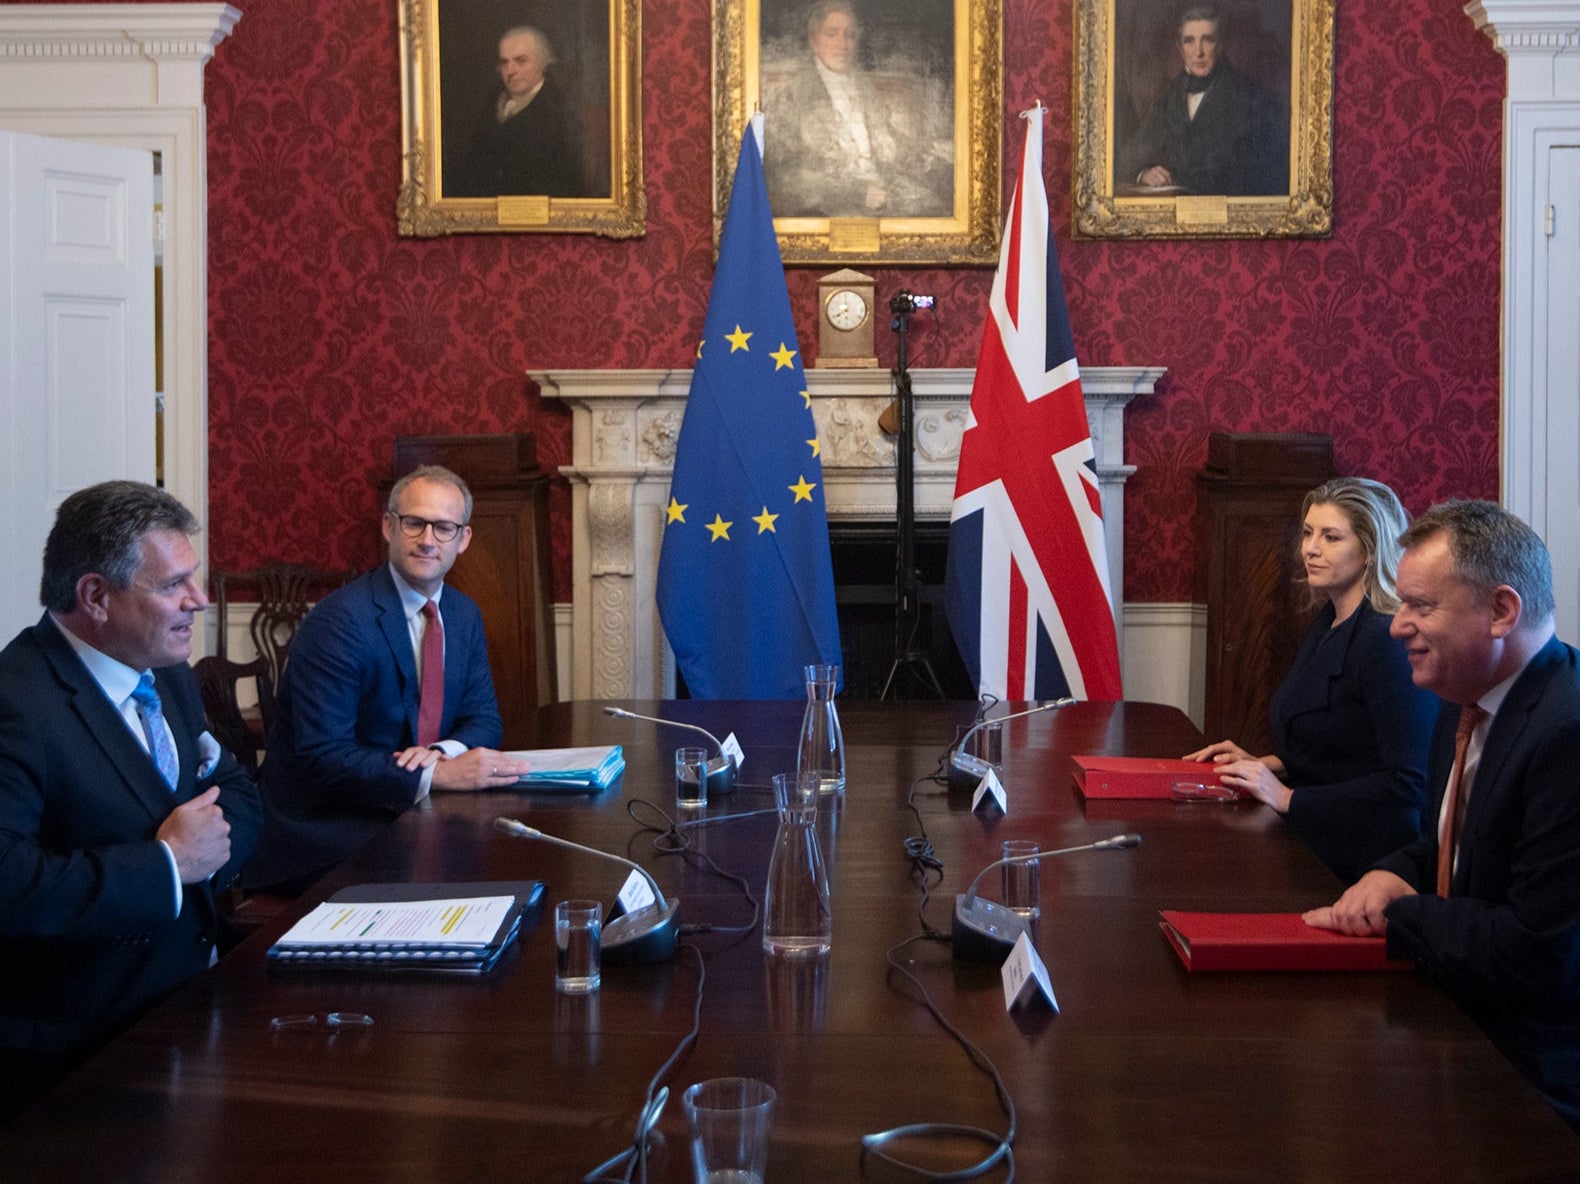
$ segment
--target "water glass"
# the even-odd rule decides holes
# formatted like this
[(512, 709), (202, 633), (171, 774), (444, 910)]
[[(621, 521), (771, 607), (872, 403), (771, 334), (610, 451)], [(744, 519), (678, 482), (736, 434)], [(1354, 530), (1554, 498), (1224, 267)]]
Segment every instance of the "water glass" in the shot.
[[(1028, 920), (1035, 920), (1040, 914), (1040, 863), (1035, 861), (1002, 864), (1002, 898), (1004, 905)], [(1032, 840), (1004, 840), (1001, 847), (1001, 858), (1008, 859), (1039, 854), (1039, 844)]]
[(769, 1084), (750, 1078), (717, 1078), (693, 1084), (683, 1093), (683, 1105), (691, 1127), (695, 1183), (700, 1184), (761, 1184), (765, 1176), (770, 1125), (776, 1092)]
[(675, 771), (676, 805), (679, 809), (688, 810), (705, 808), (708, 804), (707, 783), (708, 750), (701, 747), (680, 747), (675, 750)]
[(600, 986), (602, 904), (593, 900), (566, 900), (555, 904), (556, 986), (558, 991), (570, 994), (582, 994), (598, 990)]

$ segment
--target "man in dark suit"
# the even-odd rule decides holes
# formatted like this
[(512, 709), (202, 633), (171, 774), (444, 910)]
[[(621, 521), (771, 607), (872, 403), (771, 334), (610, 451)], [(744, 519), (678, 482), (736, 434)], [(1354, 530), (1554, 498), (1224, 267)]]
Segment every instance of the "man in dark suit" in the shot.
[(1230, 65), (1220, 43), (1221, 23), (1217, 9), (1202, 6), (1185, 11), (1178, 27), (1178, 43), (1183, 69), (1157, 100), (1138, 133), (1119, 155), (1115, 179), (1118, 184), (1137, 184), (1148, 187), (1177, 187), (1193, 194), (1241, 196), (1289, 193), (1288, 117), (1276, 97)]
[(364, 843), (385, 824), (432, 791), (504, 788), (514, 784), (524, 765), (497, 752), (503, 728), (488, 662), (481, 613), (473, 600), (444, 584), (444, 577), (470, 542), (471, 493), (460, 477), (438, 466), (424, 466), (403, 477), (392, 489), (382, 527), (389, 561), (329, 595), (306, 616), (293, 640), (278, 697), (279, 717), (268, 738), (261, 778), (265, 807), (264, 840), (243, 878), (248, 887), (297, 892)]
[(446, 195), (460, 197), (489, 197), (501, 195), (594, 196), (585, 192), (582, 137), (576, 113), (545, 73), (555, 60), (549, 40), (541, 31), (528, 25), (507, 29), (499, 43), (500, 88), (481, 114), (466, 154), (453, 176), (447, 178)]
[(1422, 839), (1381, 860), (1332, 906), (1307, 914), (1308, 923), (1353, 934), (1386, 934), (1390, 953), (1411, 959), (1445, 985), (1572, 1124), (1580, 1122), (1580, 654), (1554, 637), (1551, 566), (1546, 548), (1527, 525), (1490, 502), (1454, 502), (1423, 513), (1404, 535), (1397, 585), (1402, 604), (1392, 630), (1405, 644), (1415, 682), (1446, 700), (1428, 773), (1436, 795)]
[(179, 983), (212, 964), (219, 919), (215, 899), (253, 849), (261, 817), (258, 795), (244, 769), (208, 735), (190, 656), (194, 622), (207, 604), (189, 536), (198, 524), (181, 502), (149, 485), (117, 480), (82, 490), (62, 502), (45, 546), (41, 595), (46, 614), (0, 652), (0, 1115), (45, 1089), (97, 1044)]

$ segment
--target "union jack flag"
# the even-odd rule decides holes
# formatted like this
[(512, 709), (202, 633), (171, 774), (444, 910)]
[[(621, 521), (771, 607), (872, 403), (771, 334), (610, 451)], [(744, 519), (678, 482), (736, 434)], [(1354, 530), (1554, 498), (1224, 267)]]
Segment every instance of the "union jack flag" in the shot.
[(1050, 229), (1049, 207), (1042, 176), (1042, 106), (1028, 113), (1022, 168), (1009, 213), (962, 442), (952, 513), (946, 578), (948, 614), (955, 641), (980, 693), (1011, 701), (1072, 696), (1081, 699), (1120, 699), (1122, 687), (1094, 455), (1066, 303)]

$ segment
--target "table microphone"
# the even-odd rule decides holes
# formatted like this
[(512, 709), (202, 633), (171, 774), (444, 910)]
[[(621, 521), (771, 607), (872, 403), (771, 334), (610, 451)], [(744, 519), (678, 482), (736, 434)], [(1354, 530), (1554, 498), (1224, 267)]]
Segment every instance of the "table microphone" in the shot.
[(617, 707), (607, 706), (603, 709), (605, 714), (614, 717), (640, 720), (699, 733), (707, 737), (718, 751), (719, 755), (709, 760), (706, 766), (706, 791), (709, 796), (730, 794), (735, 790), (737, 767), (732, 757), (725, 753), (722, 743), (712, 733), (697, 725), (666, 719), (637, 714)]
[(633, 869), (645, 879), (654, 897), (654, 902), (633, 912), (623, 913), (602, 927), (601, 944), (604, 958), (612, 963), (627, 962), (657, 963), (673, 958), (678, 938), (677, 911), (679, 901), (666, 901), (656, 881), (646, 869), (629, 859), (548, 834), (510, 818), (495, 817), (495, 829), (516, 837), (538, 840), (617, 862)]
[(965, 894), (957, 896), (953, 915), (951, 940), (954, 958), (965, 960), (1002, 962), (1009, 954), (1020, 935), (1029, 929), (1029, 921), (1005, 905), (976, 897), (976, 893), (983, 878), (994, 868), (1013, 863), (1031, 863), (1054, 857), (1083, 851), (1127, 849), (1141, 844), (1141, 835), (1127, 833), (1084, 845), (999, 859), (986, 866), (976, 877)]
[(992, 720), (985, 718), (977, 723), (963, 736), (950, 753), (947, 775), (947, 788), (949, 793), (970, 795), (992, 766), (989, 762), (966, 751), (969, 740), (980, 729), (990, 723), (1002, 723), (1066, 706), (1075, 703), (1074, 698), (1064, 697), (1029, 709)]

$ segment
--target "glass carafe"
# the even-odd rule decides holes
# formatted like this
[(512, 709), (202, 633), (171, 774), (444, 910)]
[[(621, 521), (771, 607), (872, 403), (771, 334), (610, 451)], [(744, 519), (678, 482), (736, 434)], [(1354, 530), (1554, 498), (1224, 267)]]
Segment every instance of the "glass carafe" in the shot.
[(776, 774), (773, 779), (779, 822), (768, 874), (764, 906), (763, 944), (769, 954), (796, 956), (823, 954), (831, 948), (832, 924), (828, 878), (818, 842), (816, 824), (820, 795), (816, 778), (809, 774)]
[(805, 666), (807, 699), (799, 740), (797, 773), (816, 773), (820, 794), (844, 793), (846, 781), (845, 747), (835, 702), (840, 669), (838, 665), (817, 664)]

